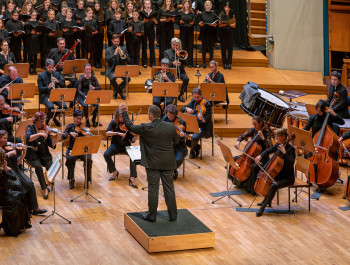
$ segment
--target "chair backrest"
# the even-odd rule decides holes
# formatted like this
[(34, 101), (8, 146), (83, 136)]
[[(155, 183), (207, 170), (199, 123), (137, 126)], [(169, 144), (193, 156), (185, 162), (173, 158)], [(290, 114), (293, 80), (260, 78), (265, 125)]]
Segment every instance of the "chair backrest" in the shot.
[(295, 166), (295, 170), (300, 172), (306, 175), (307, 177), (308, 175), (310, 162), (309, 160), (304, 158), (300, 156), (298, 157), (297, 157)]

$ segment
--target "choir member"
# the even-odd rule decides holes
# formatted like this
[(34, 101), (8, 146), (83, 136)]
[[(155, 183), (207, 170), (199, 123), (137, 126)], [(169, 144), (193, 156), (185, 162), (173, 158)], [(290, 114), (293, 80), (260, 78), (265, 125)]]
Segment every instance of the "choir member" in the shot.
[(6, 40), (4, 39), (8, 40), (9, 38), (7, 29), (5, 27), (4, 20), (2, 19), (0, 19), (0, 39), (2, 40)]
[(40, 23), (37, 19), (38, 12), (34, 9), (33, 9), (30, 14), (30, 18), (26, 23), (26, 25), (30, 25), (34, 28), (30, 29), (26, 27), (25, 28), (26, 32), (25, 45), (27, 48), (28, 57), (28, 61), (30, 65), (29, 73), (33, 75), (33, 74), (37, 74), (36, 68), (37, 66), (37, 54), (40, 53), (40, 35), (41, 33), (35, 30), (35, 27), (39, 27)]
[[(126, 25), (130, 24), (129, 23), (133, 18), (133, 9), (134, 9), (132, 1), (128, 1), (126, 4), (126, 10), (124, 11), (122, 16), (125, 21)], [(130, 45), (131, 41), (130, 40), (132, 37), (130, 32), (128, 30), (125, 34), (125, 38), (126, 46), (128, 52), (130, 55)]]
[[(94, 49), (95, 49), (96, 40), (96, 36), (98, 32), (97, 29), (97, 23), (95, 19), (93, 17), (93, 12), (92, 8), (88, 7), (86, 9), (86, 16), (82, 21), (82, 25), (84, 29), (82, 40), (82, 46), (81, 44), (83, 56), (85, 58), (89, 58), (89, 53), (90, 55), (90, 63), (94, 62), (95, 63), (96, 61)], [(86, 26), (89, 26), (92, 30), (91, 32), (87, 30)]]
[(73, 27), (78, 25), (73, 17), (73, 11), (69, 8), (68, 8), (64, 19), (61, 23), (61, 25), (63, 33), (62, 37), (65, 39), (66, 43), (66, 46), (69, 50), (72, 47), (77, 39), (77, 29), (73, 29), (73, 31), (71, 31), (67, 28), (64, 28), (64, 26), (69, 27)]
[(143, 23), (139, 20), (139, 12), (136, 8), (133, 11), (133, 20), (130, 21), (128, 25), (129, 29), (128, 31), (131, 33), (130, 42), (130, 46), (129, 44), (130, 49), (129, 53), (130, 59), (130, 64), (133, 65), (139, 65), (140, 61), (140, 51), (142, 40), (142, 36), (144, 32), (144, 27)]
[[(109, 7), (106, 11), (106, 19), (105, 17), (107, 28), (107, 32), (108, 46), (112, 46), (111, 38), (113, 34), (113, 32), (111, 35), (109, 28), (111, 20), (112, 22), (115, 18), (115, 13), (117, 10), (121, 13), (122, 12), (118, 7), (118, 0), (111, 0), (109, 6)], [(124, 42), (124, 37), (123, 40)]]
[(96, 62), (96, 68), (102, 68), (101, 62), (103, 53), (104, 32), (105, 27), (104, 22), (105, 24), (104, 11), (102, 7), (101, 8), (101, 3), (97, 0), (94, 3), (93, 9), (94, 13), (94, 18), (97, 22), (97, 28), (98, 32), (96, 35), (95, 54)]
[(118, 34), (122, 36), (120, 36), (120, 46), (124, 46), (124, 37), (125, 33), (121, 35), (121, 34), (126, 28), (127, 30), (127, 24), (126, 24), (124, 19), (122, 19), (122, 17), (121, 10), (119, 9), (115, 11), (114, 17), (115, 19), (110, 21), (109, 23), (108, 30), (108, 35), (111, 36), (114, 34)]
[[(39, 35), (40, 41), (40, 56), (41, 68), (44, 68), (45, 66), (45, 59), (47, 55), (48, 49), (47, 35), (43, 33)], [(48, 12), (51, 7), (50, 0), (44, 0), (42, 3), (42, 4), (38, 11), (40, 16), (39, 21), (40, 21), (43, 25), (48, 18)]]
[(48, 18), (45, 22), (44, 25), (52, 31), (46, 35), (47, 44), (45, 54), (47, 55), (51, 49), (56, 47), (57, 37), (56, 39), (54, 31), (58, 30), (60, 27), (59, 22), (55, 20), (55, 11), (52, 9), (51, 8), (48, 12)]
[(147, 51), (149, 48), (150, 54), (150, 63), (151, 67), (155, 67), (155, 49), (154, 45), (155, 39), (155, 27), (158, 23), (154, 15), (151, 19), (147, 18), (151, 16), (155, 13), (155, 11), (151, 9), (151, 0), (145, 0), (144, 3), (144, 8), (140, 13), (143, 18), (142, 22), (144, 26), (144, 34), (142, 40), (142, 64), (144, 68), (147, 68), (148, 62), (147, 55)]
[(12, 17), (12, 13), (15, 9), (16, 2), (14, 1), (16, 0), (9, 0), (6, 2), (7, 8), (3, 13), (3, 17), (2, 18), (6, 25), (7, 21), (9, 21)]
[[(12, 19), (9, 20), (6, 24), (6, 28), (8, 31), (10, 36), (10, 50), (13, 52), (16, 59), (16, 63), (21, 61), (21, 46), (22, 40), (23, 26), (22, 22), (18, 19), (19, 17), (19, 12), (17, 11), (13, 11), (12, 14)], [(13, 35), (10, 35), (11, 31)]]
[(61, 11), (57, 13), (56, 18), (57, 21), (61, 23), (66, 19), (68, 7), (67, 3), (64, 0), (61, 4)]

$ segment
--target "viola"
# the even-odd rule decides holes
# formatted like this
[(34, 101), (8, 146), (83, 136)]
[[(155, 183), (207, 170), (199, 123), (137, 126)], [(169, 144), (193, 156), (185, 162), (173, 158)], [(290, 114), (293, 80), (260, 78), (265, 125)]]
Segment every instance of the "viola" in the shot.
[(198, 103), (195, 110), (196, 110), (198, 114), (199, 112), (202, 116), (203, 118), (203, 116), (206, 111), (206, 106), (204, 105), (206, 105), (208, 101), (206, 99), (202, 98), (199, 104)]
[[(265, 172), (263, 172), (259, 173), (256, 181), (254, 187), (255, 192), (260, 195), (264, 197), (266, 197), (270, 189), (271, 185), (276, 177), (280, 172), (282, 169), (284, 165), (284, 160), (281, 156), (281, 152), (279, 149), (271, 158), (266, 164), (264, 167)], [(285, 146), (296, 137), (293, 133), (292, 136), (284, 143), (284, 147)]]
[[(230, 175), (235, 178), (242, 182), (248, 179), (248, 178), (250, 174), (251, 168), (254, 161), (251, 157), (256, 157), (261, 154), (262, 149), (261, 144), (260, 146), (257, 142), (259, 138), (259, 134), (257, 133), (250, 142), (247, 143), (243, 151), (243, 153), (236, 161), (236, 162), (238, 169), (234, 169), (232, 166), (230, 169)], [(265, 131), (268, 127), (268, 125), (266, 125), (262, 128), (261, 132)]]
[(326, 116), (321, 128), (315, 135), (313, 138), (313, 140), (316, 150), (313, 154), (309, 159), (310, 162), (309, 171), (310, 182), (315, 184), (321, 187), (330, 187), (335, 184), (338, 178), (339, 170), (339, 165), (336, 159), (336, 154), (339, 149), (338, 137), (331, 128), (328, 124), (329, 113), (325, 113)]
[(19, 151), (23, 151), (24, 147), (26, 147), (30, 149), (32, 149), (36, 151), (39, 149), (36, 147), (25, 145), (21, 143), (16, 143), (16, 144), (11, 142), (7, 142), (7, 143), (4, 147), (5, 152), (9, 152), (15, 150), (15, 149)]
[(6, 115), (7, 114), (11, 114), (15, 116), (19, 116), (21, 114), (25, 115), (26, 117), (30, 118), (30, 114), (26, 113), (27, 112), (22, 111), (17, 107), (12, 107), (11, 109), (10, 105), (6, 104), (4, 104), (2, 108), (1, 112)]

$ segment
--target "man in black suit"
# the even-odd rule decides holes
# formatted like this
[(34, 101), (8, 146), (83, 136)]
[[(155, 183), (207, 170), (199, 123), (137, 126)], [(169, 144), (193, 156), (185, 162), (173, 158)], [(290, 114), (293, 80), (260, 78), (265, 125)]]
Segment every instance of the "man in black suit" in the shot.
[[(66, 49), (66, 43), (64, 38), (63, 37), (59, 37), (57, 40), (57, 48), (52, 48), (47, 58), (54, 60), (55, 64), (58, 64), (62, 58), (68, 51), (68, 49)], [(72, 52), (67, 58), (66, 60), (75, 60), (74, 53)], [(63, 63), (60, 63), (59, 66), (58, 71), (61, 72), (62, 72), (63, 68)]]
[[(126, 84), (126, 78), (124, 77), (121, 79), (123, 80), (119, 85), (116, 81), (117, 78), (115, 77), (114, 76), (115, 67), (118, 65), (124, 65), (128, 63), (130, 59), (127, 50), (123, 47), (120, 46), (120, 39), (118, 35), (114, 34), (111, 39), (113, 46), (107, 48), (105, 54), (106, 52), (106, 58), (108, 65), (106, 72), (106, 76), (109, 78), (114, 90), (113, 98), (116, 99), (118, 93), (122, 99), (125, 100), (126, 98), (124, 94), (123, 93), (123, 89), (125, 88)], [(120, 51), (121, 51), (126, 55), (125, 59), (121, 59)], [(128, 76), (128, 82), (130, 82), (130, 78)]]
[[(7, 97), (9, 97), (10, 86), (9, 83), (15, 84), (22, 83), (23, 83), (23, 80), (18, 74), (17, 68), (14, 66), (10, 66), (8, 69), (8, 74), (4, 75), (0, 77), (0, 87), (3, 88), (0, 94), (1, 95), (5, 98), (5, 102), (10, 105), (11, 105), (11, 100)], [(18, 107), (21, 111), (22, 109), (22, 104), (20, 103), (13, 103), (12, 106), (14, 107)]]
[(133, 125), (129, 118), (125, 104), (121, 104), (120, 107), (126, 127), (130, 132), (140, 135), (141, 157), (141, 165), (146, 168), (148, 183), (148, 203), (149, 209), (148, 213), (143, 215), (144, 219), (151, 222), (155, 222), (157, 213), (159, 186), (159, 181), (161, 178), (163, 184), (164, 194), (169, 216), (171, 221), (175, 221), (177, 218), (177, 210), (173, 180), (173, 173), (176, 168), (176, 162), (173, 147), (173, 145), (179, 143), (180, 139), (179, 135), (176, 133), (174, 125), (160, 120), (161, 112), (157, 106), (151, 105), (148, 110), (148, 116), (151, 123), (144, 123), (140, 125)]
[[(340, 83), (341, 81), (341, 75), (338, 71), (333, 71), (331, 74), (331, 84), (329, 92), (329, 96), (327, 100), (326, 101), (329, 107), (333, 109), (334, 112), (344, 119), (349, 119), (350, 117), (348, 109), (347, 96), (348, 96), (347, 89)], [(336, 91), (336, 97), (334, 94)]]

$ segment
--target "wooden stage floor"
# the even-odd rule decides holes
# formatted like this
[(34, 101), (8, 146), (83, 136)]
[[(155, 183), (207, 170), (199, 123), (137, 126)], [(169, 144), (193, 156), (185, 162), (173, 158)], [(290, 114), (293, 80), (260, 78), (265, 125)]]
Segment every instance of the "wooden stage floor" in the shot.
[[(318, 201), (312, 201), (311, 212), (307, 210), (307, 195), (301, 195), (297, 204), (291, 204), (296, 213), (291, 215), (273, 214), (266, 214), (259, 218), (255, 217), (255, 213), (236, 212), (233, 200), (224, 199), (213, 205), (209, 193), (223, 191), (226, 187), (225, 164), (217, 146), (215, 149), (215, 156), (211, 158), (210, 141), (205, 139), (203, 160), (194, 160), (203, 168), (199, 169), (186, 162), (186, 176), (182, 178), (182, 167), (179, 171), (179, 178), (175, 183), (178, 208), (187, 208), (216, 234), (216, 248), (153, 254), (148, 254), (124, 228), (123, 213), (143, 211), (147, 209), (147, 192), (140, 189), (147, 185), (144, 168), (138, 167), (137, 185), (141, 188), (135, 189), (128, 186), (129, 163), (126, 156), (117, 157), (117, 167), (121, 173), (118, 180), (110, 182), (103, 156), (104, 149), (102, 145), (99, 153), (93, 156), (93, 183), (90, 190), (91, 194), (102, 200), (102, 205), (84, 196), (72, 203), (68, 200), (83, 192), (83, 173), (82, 162), (77, 162), (76, 173), (76, 186), (74, 190), (70, 190), (66, 179), (62, 180), (59, 173), (57, 180), (57, 211), (73, 222), (68, 224), (57, 216), (40, 225), (41, 217), (32, 217), (33, 228), (16, 238), (6, 237), (1, 231), (0, 236), (0, 264), (7, 264), (137, 264), (290, 264), (348, 264), (350, 244), (348, 237), (348, 228), (350, 224), (350, 212), (344, 212), (338, 209), (339, 206), (349, 206), (348, 202), (342, 199), (344, 184), (337, 183)], [(48, 200), (42, 199), (38, 181), (34, 178), (40, 206), (52, 211), (53, 197), (51, 192)], [(280, 207), (273, 203), (273, 209), (288, 209), (287, 190), (283, 189), (280, 194)], [(233, 197), (248, 208), (254, 199), (250, 194)], [(232, 147), (236, 139), (226, 137), (223, 142)], [(164, 198), (160, 196), (159, 209), (166, 209)], [(255, 209), (262, 198), (258, 197), (253, 205)], [(341, 177), (345, 181), (346, 171), (343, 167)], [(60, 151), (60, 147), (53, 152), (54, 156)]]

